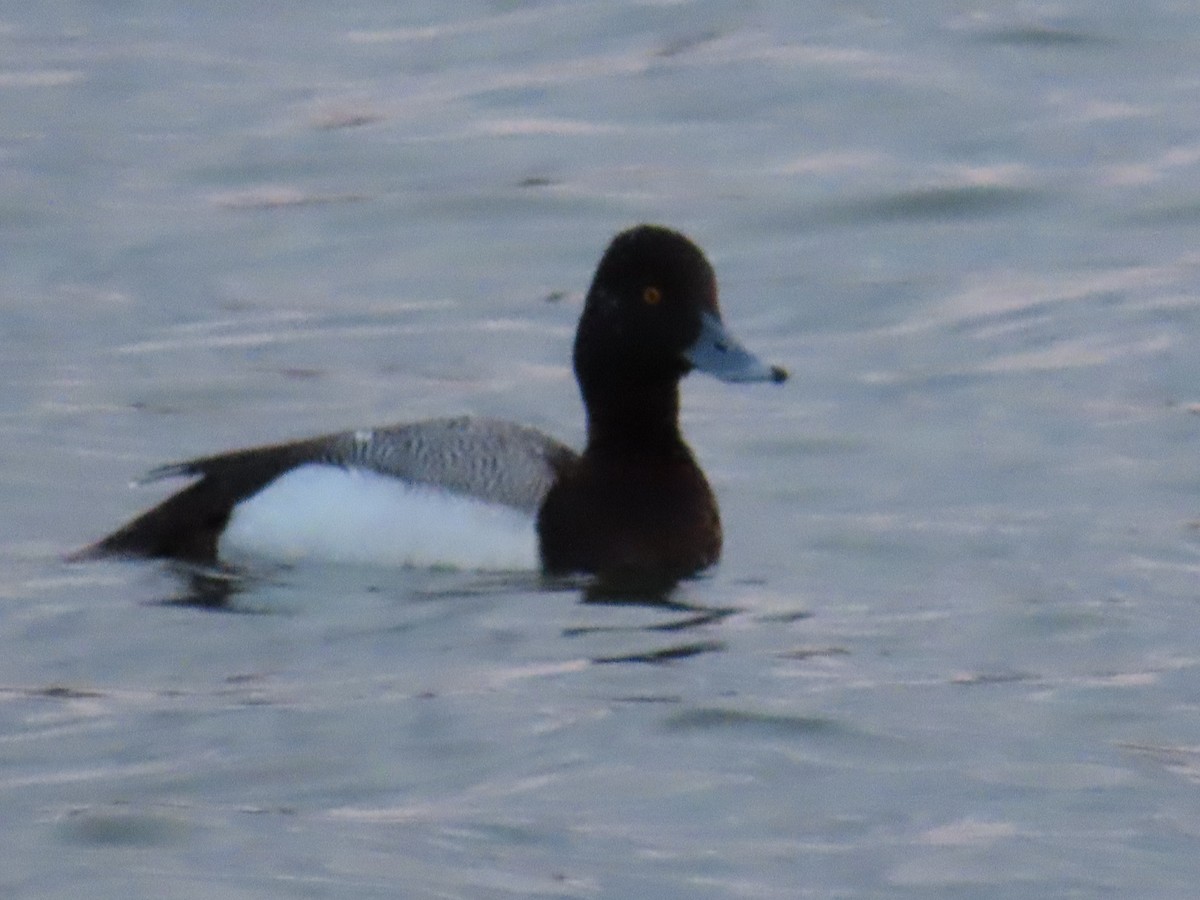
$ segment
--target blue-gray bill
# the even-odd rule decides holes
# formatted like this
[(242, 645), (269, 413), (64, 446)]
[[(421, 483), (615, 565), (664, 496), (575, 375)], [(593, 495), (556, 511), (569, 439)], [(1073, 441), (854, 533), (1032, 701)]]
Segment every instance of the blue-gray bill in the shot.
[(727, 382), (747, 382), (768, 381), (780, 384), (788, 378), (788, 372), (780, 366), (769, 366), (748, 350), (731, 334), (718, 316), (706, 311), (702, 316), (702, 329), (697, 339), (683, 354), (695, 368)]

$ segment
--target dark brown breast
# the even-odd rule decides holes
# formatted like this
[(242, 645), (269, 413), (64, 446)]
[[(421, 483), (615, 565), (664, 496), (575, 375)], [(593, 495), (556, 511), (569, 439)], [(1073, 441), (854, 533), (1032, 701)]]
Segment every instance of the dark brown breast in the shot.
[(589, 452), (559, 478), (547, 496), (540, 511), (537, 525), (544, 569), (551, 574), (583, 572), (609, 576), (642, 575), (650, 577), (683, 578), (713, 565), (720, 556), (722, 533), (717, 504), (706, 479), (682, 443), (670, 456), (605, 458)]

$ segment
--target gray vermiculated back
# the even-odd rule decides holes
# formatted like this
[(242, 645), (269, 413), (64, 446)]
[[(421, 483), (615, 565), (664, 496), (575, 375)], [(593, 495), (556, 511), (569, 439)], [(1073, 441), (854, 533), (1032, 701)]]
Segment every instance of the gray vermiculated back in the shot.
[(415, 484), (428, 485), (535, 513), (560, 467), (577, 456), (573, 450), (538, 430), (506, 421), (482, 418), (461, 417), (431, 420), (330, 435), (320, 461), (372, 470)]

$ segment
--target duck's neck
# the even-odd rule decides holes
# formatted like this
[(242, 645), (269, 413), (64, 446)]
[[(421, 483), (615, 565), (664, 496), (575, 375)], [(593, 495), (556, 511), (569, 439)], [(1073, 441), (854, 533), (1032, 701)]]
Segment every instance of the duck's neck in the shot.
[(606, 385), (604, 390), (583, 390), (583, 399), (587, 409), (588, 453), (600, 453), (615, 449), (636, 455), (648, 453), (673, 453), (683, 444), (678, 425), (679, 397), (677, 380), (672, 379), (657, 383), (620, 386)]

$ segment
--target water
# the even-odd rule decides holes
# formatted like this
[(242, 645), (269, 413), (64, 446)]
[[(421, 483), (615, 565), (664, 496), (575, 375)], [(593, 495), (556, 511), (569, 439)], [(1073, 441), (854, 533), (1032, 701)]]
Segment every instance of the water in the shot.
[[(687, 3), (263, 4), (241, 7), (32, 5), (0, 14), (0, 443), (0, 556), (0, 895), (19, 897), (689, 897), (1193, 897), (1200, 872), (1200, 658), (1194, 641), (1200, 567), (1200, 357), (1199, 26), (1190, 3), (746, 4)], [(710, 251), (728, 318), (748, 346), (794, 373), (785, 387), (732, 387), (696, 377), (685, 383), (685, 428), (721, 499), (728, 540), (722, 566), (662, 607), (589, 603), (578, 589), (465, 573), (301, 568), (246, 585), (226, 613), (200, 607), (188, 578), (153, 564), (64, 565), (60, 557), (161, 496), (122, 487), (154, 465), (200, 453), (342, 428), (463, 412), (517, 418), (577, 444), (583, 425), (566, 360), (583, 289), (609, 236), (644, 219), (678, 226)]]

